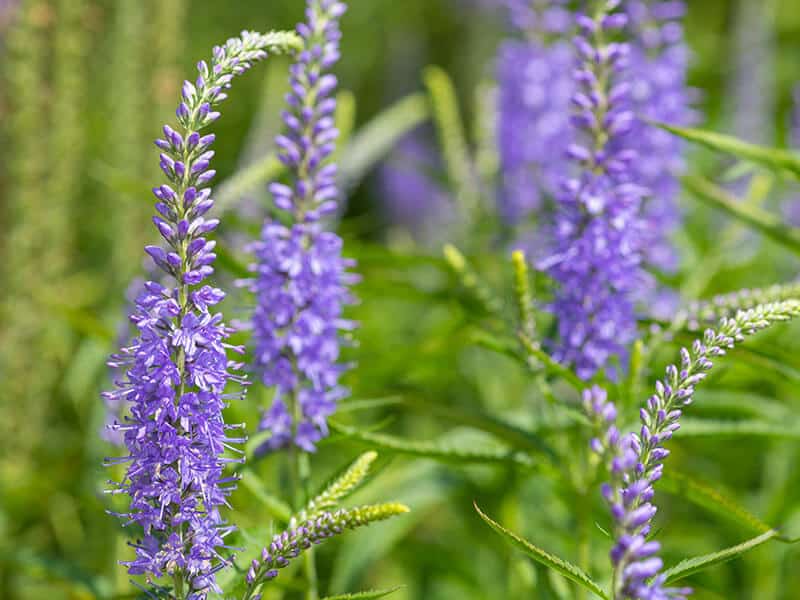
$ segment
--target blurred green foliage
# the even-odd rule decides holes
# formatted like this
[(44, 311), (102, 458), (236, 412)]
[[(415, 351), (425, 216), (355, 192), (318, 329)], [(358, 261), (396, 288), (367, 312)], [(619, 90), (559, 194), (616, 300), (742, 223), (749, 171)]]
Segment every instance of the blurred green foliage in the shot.
[[(351, 192), (340, 229), (363, 278), (352, 315), (361, 325), (348, 357), (359, 363), (346, 379), (354, 394), (335, 418), (334, 433), (312, 458), (314, 484), (319, 486), (367, 447), (381, 450), (374, 478), (353, 499), (360, 503), (393, 497), (413, 508), (406, 517), (346, 536), (320, 549), (318, 563), (324, 593), (402, 586), (392, 599), (574, 598), (578, 589), (504, 545), (473, 511), (473, 501), (510, 529), (593, 572), (606, 573), (607, 519), (598, 494), (579, 479), (587, 452), (578, 421), (562, 409), (578, 399), (569, 383), (501, 351), (515, 319), (513, 270), (494, 221), (491, 194), (465, 183), (465, 161), (473, 154), (483, 178), (496, 166), (487, 143), (486, 87), (502, 25), (473, 10), (467, 0), (353, 0), (345, 20), (341, 85), (352, 94), (353, 144), (341, 153)], [(110, 384), (104, 360), (115, 348), (128, 280), (142, 271), (142, 246), (156, 237), (148, 226), (157, 155), (151, 142), (172, 110), (182, 76), (217, 43), (243, 29), (288, 29), (302, 16), (301, 0), (267, 2), (194, 0), (23, 0), (14, 19), (1, 18), (0, 256), (0, 599), (132, 598), (136, 593), (116, 561), (127, 555), (126, 532), (105, 511), (103, 458), (114, 451), (98, 437), (104, 417), (99, 391)], [(667, 564), (732, 545), (765, 531), (753, 522), (779, 527), (786, 536), (800, 535), (798, 326), (780, 326), (748, 343), (718, 369), (690, 415), (699, 420), (673, 443), (658, 521)], [(387, 224), (373, 177), (374, 161), (386, 152), (392, 129), (431, 118), (439, 125), (448, 172), (439, 174), (474, 213), (453, 238), (477, 279), (469, 286), (438, 248), (419, 248)], [(796, 278), (799, 261), (786, 247), (687, 194), (683, 204), (688, 222), (676, 237), (683, 256), (682, 270), (667, 281), (689, 299)], [(241, 81), (219, 124), (216, 166), (232, 204), (245, 193), (266, 211), (268, 197), (260, 181), (275, 170), (269, 158), (287, 63), (279, 61)], [(695, 57), (691, 81), (703, 94), (704, 127), (731, 132), (737, 3), (732, 0), (690, 0), (688, 35)], [(734, 563), (716, 567), (691, 580), (700, 599), (795, 599), (800, 585), (800, 548), (770, 541)], [(774, 108), (766, 117), (776, 130), (775, 145), (785, 144), (792, 86), (800, 80), (800, 5), (794, 0), (760, 2), (774, 36)], [(252, 464), (233, 499), (241, 546), (264, 543), (274, 527), (275, 497), (288, 497), (285, 457), (274, 455)], [(442, 72), (453, 80), (462, 124), (440, 104), (415, 96), (365, 137), (363, 127), (404, 95), (449, 85)], [(641, 378), (626, 389), (631, 406), (642, 401), (661, 367), (675, 357), (675, 343), (644, 346)], [(792, 189), (781, 177), (764, 173), (753, 179), (749, 201), (758, 210), (780, 216), (780, 201)], [(691, 174), (721, 181), (731, 163), (710, 149), (691, 148)], [(247, 401), (231, 406), (229, 420), (255, 424), (266, 392), (255, 385)], [(248, 259), (226, 242), (218, 280), (228, 288)], [(221, 239), (257, 234), (259, 223), (230, 210)], [(292, 577), (282, 577), (266, 598), (298, 597)], [(761, 423), (744, 434), (708, 424), (733, 419)], [(228, 319), (244, 317), (236, 292), (227, 304)], [(242, 185), (243, 168), (254, 178)], [(534, 330), (547, 333), (546, 318)]]

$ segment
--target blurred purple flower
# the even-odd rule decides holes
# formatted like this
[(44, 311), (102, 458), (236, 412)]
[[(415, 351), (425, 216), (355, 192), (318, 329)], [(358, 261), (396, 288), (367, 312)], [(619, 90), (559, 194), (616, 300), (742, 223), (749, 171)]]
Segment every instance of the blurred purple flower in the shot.
[(564, 156), (573, 136), (573, 129), (569, 120), (570, 102), (575, 86), (570, 72), (574, 62), (574, 54), (571, 44), (561, 41), (548, 46), (539, 42), (529, 42), (510, 40), (501, 45), (497, 63), (498, 91), (498, 121), (497, 130), (502, 179), (499, 200), (499, 209), (502, 217), (510, 224), (516, 224), (526, 220), (543, 206), (545, 198), (553, 198), (568, 168)]
[(427, 143), (423, 131), (417, 130), (405, 136), (398, 144), (380, 170), (378, 183), (382, 209), (389, 223), (406, 229), (419, 241), (423, 243), (441, 238), (441, 231), (453, 218), (452, 199), (444, 187), (435, 178), (442, 168), (439, 158), (431, 144)]
[(638, 159), (630, 165), (636, 181), (650, 190), (642, 205), (644, 223), (643, 234), (644, 261), (648, 264), (667, 271), (674, 271), (677, 267), (677, 256), (668, 236), (680, 224), (681, 216), (677, 203), (680, 186), (678, 179), (684, 168), (683, 154), (686, 144), (680, 139), (646, 121), (657, 121), (679, 126), (688, 126), (696, 121), (697, 116), (692, 107), (696, 95), (686, 82), (690, 53), (683, 35), (682, 19), (686, 9), (684, 2), (674, 0), (654, 2), (630, 0), (625, 6), (630, 19), (631, 53), (629, 72), (632, 105), (637, 117), (635, 130), (629, 141), (630, 147), (638, 151)]

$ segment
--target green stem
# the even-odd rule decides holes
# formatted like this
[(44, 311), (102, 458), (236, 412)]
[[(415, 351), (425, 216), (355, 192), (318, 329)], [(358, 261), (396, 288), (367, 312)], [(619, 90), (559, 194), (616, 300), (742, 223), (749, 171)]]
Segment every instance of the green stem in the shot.
[[(310, 460), (308, 454), (293, 444), (290, 451), (291, 486), (293, 498), (293, 507), (296, 514), (304, 509), (310, 498)], [(318, 582), (314, 552), (314, 548), (309, 548), (304, 554), (304, 573), (307, 585), (306, 600), (319, 600)], [(292, 397), (292, 407), (296, 438), (296, 429), (303, 417), (296, 391)]]

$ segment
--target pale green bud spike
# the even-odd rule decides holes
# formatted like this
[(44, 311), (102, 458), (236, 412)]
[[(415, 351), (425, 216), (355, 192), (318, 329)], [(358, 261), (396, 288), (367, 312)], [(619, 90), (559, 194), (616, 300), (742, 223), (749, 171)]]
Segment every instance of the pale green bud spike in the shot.
[(288, 567), (293, 559), (329, 538), (343, 533), (347, 530), (354, 529), (410, 512), (409, 507), (396, 501), (373, 505), (367, 505), (354, 508), (321, 513), (315, 517), (303, 520), (297, 525), (292, 525), (286, 530), (274, 536), (269, 545), (262, 550), (260, 557), (253, 560), (245, 576), (246, 591), (242, 599), (249, 600), (260, 597), (258, 590), (264, 583), (277, 577), (282, 569)]
[(423, 77), (430, 99), (433, 118), (444, 157), (449, 182), (463, 208), (465, 215), (474, 216), (479, 204), (479, 194), (475, 179), (475, 172), (458, 103), (458, 97), (452, 81), (445, 71), (435, 66), (430, 66), (425, 69)]
[(520, 321), (521, 333), (532, 341), (536, 338), (536, 327), (527, 261), (523, 250), (515, 250), (512, 254), (512, 261), (514, 273), (514, 288), (519, 320)]
[(486, 312), (498, 316), (502, 316), (502, 306), (500, 300), (496, 297), (491, 289), (481, 279), (462, 253), (454, 246), (450, 244), (446, 244), (443, 248), (444, 257), (449, 266), (458, 277), (461, 283), (464, 287), (482, 306)]
[(308, 502), (304, 510), (292, 518), (291, 525), (314, 518), (322, 513), (336, 508), (341, 500), (363, 483), (368, 474), (372, 464), (377, 458), (377, 452), (369, 451), (357, 458), (343, 474), (332, 481), (323, 492)]

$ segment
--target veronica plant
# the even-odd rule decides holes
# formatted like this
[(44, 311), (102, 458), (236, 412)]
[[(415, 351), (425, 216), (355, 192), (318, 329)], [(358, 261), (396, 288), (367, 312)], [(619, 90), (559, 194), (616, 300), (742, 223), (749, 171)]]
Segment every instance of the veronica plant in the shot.
[(335, 0), (309, 0), (306, 11), (307, 21), (297, 26), (304, 46), (291, 70), (291, 90), (287, 96), (288, 110), (282, 114), (287, 133), (276, 138), (280, 159), (289, 171), (290, 184), (274, 183), (270, 187), (275, 203), (288, 225), (276, 219), (264, 222), (261, 239), (252, 246), (258, 261), (252, 267), (256, 277), (248, 284), (256, 296), (256, 307), (252, 317), (255, 366), (264, 384), (275, 389), (275, 397), (270, 408), (264, 413), (260, 428), (273, 433), (263, 448), (271, 450), (293, 444), (307, 452), (315, 451), (315, 444), (327, 434), (327, 420), (346, 391), (338, 382), (344, 366), (338, 363), (341, 342), (340, 331), (353, 329), (353, 324), (342, 317), (343, 306), (353, 301), (347, 287), (357, 279), (346, 271), (355, 263), (342, 257), (342, 240), (334, 233), (326, 231), (321, 220), (337, 211), (336, 165), (327, 161), (334, 151), (337, 132), (334, 123), (336, 77), (328, 72), (339, 59), (339, 20), (346, 10), (345, 4)]
[(221, 115), (213, 107), (225, 99), (233, 78), (273, 51), (283, 52), (292, 47), (295, 37), (281, 33), (264, 35), (246, 32), (214, 50), (211, 62), (199, 62), (196, 82), (184, 82), (183, 99), (177, 110), (180, 131), (164, 126), (164, 137), (155, 143), (162, 151), (159, 163), (169, 182), (154, 189), (158, 214), (153, 220), (167, 247), (146, 246), (147, 253), (172, 282), (166, 285), (148, 281), (130, 318), (139, 331), (137, 337), (110, 361), (113, 367), (126, 366), (125, 376), (117, 382), (116, 389), (104, 395), (111, 401), (123, 399), (130, 404), (130, 419), (112, 426), (123, 432), (128, 455), (108, 462), (128, 464), (124, 478), (113, 485), (112, 492), (130, 496), (129, 508), (119, 515), (127, 525), (135, 523), (143, 529), (144, 537), (134, 545), (136, 557), (126, 563), (130, 574), (146, 574), (148, 582), (166, 575), (171, 577), (176, 598), (204, 598), (210, 589), (215, 589), (215, 573), (226, 565), (224, 537), (233, 530), (220, 516), (235, 479), (223, 475), (225, 463), (241, 459), (223, 457), (224, 452), (243, 440), (230, 432), (241, 427), (226, 424), (221, 412), (230, 396), (224, 391), (228, 382), (245, 383), (235, 372), (238, 365), (227, 358), (227, 350), (242, 351), (226, 343), (229, 332), (220, 314), (211, 312), (224, 296), (222, 291), (203, 283), (213, 272), (215, 242), (204, 237), (218, 226), (218, 220), (204, 218), (213, 205), (209, 183), (216, 173), (210, 167), (214, 134), (200, 134)]

